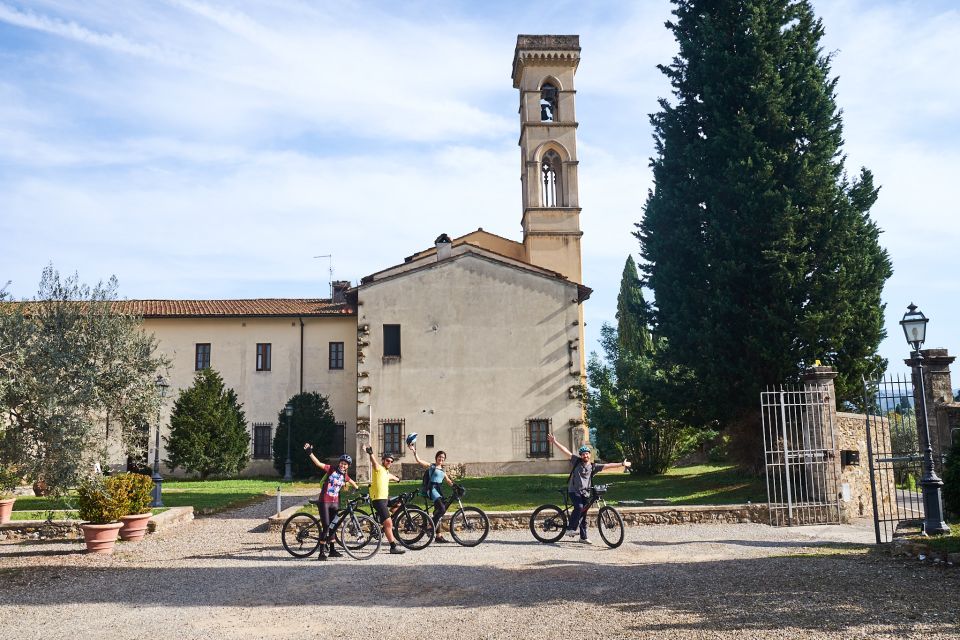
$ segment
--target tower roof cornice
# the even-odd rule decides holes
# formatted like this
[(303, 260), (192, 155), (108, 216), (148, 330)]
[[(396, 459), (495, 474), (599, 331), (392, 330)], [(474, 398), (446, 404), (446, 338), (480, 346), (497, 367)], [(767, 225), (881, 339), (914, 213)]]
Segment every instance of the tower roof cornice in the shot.
[(520, 87), (520, 76), (524, 65), (548, 65), (560, 63), (570, 64), (575, 70), (578, 65), (581, 51), (578, 35), (522, 35), (517, 36), (517, 43), (514, 56), (512, 77), (515, 89)]

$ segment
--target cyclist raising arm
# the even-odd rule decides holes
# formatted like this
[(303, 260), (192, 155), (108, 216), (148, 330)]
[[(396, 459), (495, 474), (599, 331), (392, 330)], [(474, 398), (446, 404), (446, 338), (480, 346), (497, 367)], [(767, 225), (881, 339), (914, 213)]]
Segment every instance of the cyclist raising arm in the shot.
[(450, 477), (446, 474), (443, 468), (447, 454), (443, 451), (438, 451), (435, 456), (435, 463), (431, 464), (419, 458), (415, 444), (411, 443), (407, 446), (414, 454), (416, 462), (430, 471), (430, 485), (428, 497), (434, 504), (433, 520), (434, 528), (437, 533), (434, 542), (439, 543), (445, 543), (449, 541), (440, 535), (440, 521), (447, 507), (442, 495), (439, 490), (440, 485), (445, 481), (452, 487), (454, 484)]
[(382, 463), (378, 462), (373, 453), (373, 447), (367, 446), (365, 450), (369, 457), (372, 469), (369, 495), (372, 507), (376, 512), (390, 546), (390, 554), (403, 554), (405, 551), (397, 545), (393, 532), (393, 524), (388, 505), (389, 497), (389, 480), (399, 481), (398, 477), (388, 471), (394, 460), (392, 454), (384, 453), (381, 458)]
[[(309, 443), (305, 443), (303, 447), (312, 462), (326, 474), (326, 478), (322, 486), (320, 494), (319, 515), (324, 528), (325, 541), (329, 546), (329, 557), (338, 557), (343, 556), (335, 548), (333, 541), (329, 536), (330, 522), (335, 517), (339, 507), (339, 497), (340, 491), (345, 484), (350, 484), (355, 490), (360, 488), (349, 476), (348, 469), (353, 460), (349, 454), (341, 454), (337, 468), (321, 462), (313, 453), (313, 446)], [(327, 560), (322, 546), (316, 560)]]
[(573, 466), (568, 485), (568, 489), (574, 509), (565, 535), (569, 537), (575, 537), (579, 528), (580, 542), (587, 544), (593, 544), (587, 537), (586, 526), (586, 507), (590, 499), (593, 476), (603, 470), (623, 468), (628, 468), (632, 465), (627, 459), (620, 463), (609, 463), (603, 464), (591, 462), (591, 449), (587, 446), (580, 446), (577, 456), (559, 442), (552, 434), (548, 434), (547, 439), (562, 452), (569, 457)]

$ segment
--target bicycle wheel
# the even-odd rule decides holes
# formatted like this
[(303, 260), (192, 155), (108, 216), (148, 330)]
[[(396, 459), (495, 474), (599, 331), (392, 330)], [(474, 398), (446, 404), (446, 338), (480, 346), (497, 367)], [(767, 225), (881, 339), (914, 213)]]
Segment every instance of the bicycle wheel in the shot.
[(624, 539), (624, 524), (621, 516), (613, 507), (605, 506), (600, 509), (597, 517), (599, 533), (604, 542), (611, 548), (616, 548), (621, 545)]
[(419, 550), (424, 548), (432, 542), (435, 536), (435, 529), (431, 518), (426, 512), (418, 508), (408, 508), (394, 517), (394, 537), (405, 547), (412, 550)]
[(489, 521), (485, 513), (477, 507), (464, 507), (456, 512), (451, 518), (449, 526), (453, 539), (462, 546), (472, 547), (482, 543), (489, 533)]
[(321, 544), (322, 525), (315, 517), (308, 513), (298, 512), (289, 517), (283, 525), (281, 536), (283, 546), (288, 553), (298, 558), (304, 558), (313, 554)]
[(364, 515), (355, 514), (346, 516), (336, 532), (336, 539), (348, 555), (358, 560), (369, 559), (378, 552), (381, 544), (381, 538), (380, 527), (373, 518)]
[(532, 535), (539, 541), (545, 543), (555, 543), (563, 537), (567, 524), (567, 519), (562, 509), (556, 505), (546, 504), (537, 508), (531, 516), (529, 525)]

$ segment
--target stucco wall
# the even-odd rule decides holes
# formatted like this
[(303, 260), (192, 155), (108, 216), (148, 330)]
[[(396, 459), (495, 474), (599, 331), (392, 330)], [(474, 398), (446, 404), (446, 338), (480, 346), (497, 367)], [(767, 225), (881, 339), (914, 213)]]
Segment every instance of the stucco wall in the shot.
[[(366, 416), (372, 410), (373, 443), (378, 443), (378, 420), (404, 419), (407, 433), (418, 431), (421, 458), (433, 458), (433, 451), (425, 448), (426, 434), (434, 435), (434, 450), (445, 449), (451, 461), (489, 472), (564, 471), (567, 467), (561, 457), (550, 461), (527, 459), (526, 419), (550, 418), (553, 432), (568, 443), (571, 419), (580, 419), (581, 409), (568, 390), (579, 381), (572, 375), (570, 341), (578, 337), (577, 286), (561, 280), (538, 275), (469, 255), (433, 262), (430, 268), (362, 286), (359, 293), (359, 324), (369, 324), (369, 342), (360, 371), (369, 371), (370, 394), (361, 394), (359, 415)], [(398, 360), (383, 359), (383, 324), (401, 324), (402, 357)]]
[[(168, 374), (170, 385), (160, 424), (169, 425), (169, 413), (179, 392), (191, 385), (195, 374), (195, 348), (197, 343), (211, 343), (210, 366), (221, 374), (226, 384), (237, 392), (251, 430), (251, 453), (252, 449), (252, 424), (271, 423), (275, 434), (278, 413), (289, 398), (300, 391), (300, 354), (301, 334), (300, 319), (296, 317), (272, 318), (247, 317), (243, 318), (151, 318), (144, 321), (145, 330), (154, 334), (158, 340), (160, 350), (171, 359), (171, 367)], [(353, 449), (356, 412), (356, 323), (354, 316), (338, 317), (303, 318), (304, 369), (303, 374), (303, 391), (315, 391), (328, 397), (337, 421), (345, 422), (349, 450)], [(344, 342), (344, 370), (328, 369), (328, 343), (332, 341)], [(256, 343), (271, 343), (272, 354), (271, 371), (256, 371)], [(275, 474), (270, 460), (252, 460), (245, 474)], [(161, 460), (166, 452), (161, 440)], [(151, 461), (153, 439), (151, 435)]]

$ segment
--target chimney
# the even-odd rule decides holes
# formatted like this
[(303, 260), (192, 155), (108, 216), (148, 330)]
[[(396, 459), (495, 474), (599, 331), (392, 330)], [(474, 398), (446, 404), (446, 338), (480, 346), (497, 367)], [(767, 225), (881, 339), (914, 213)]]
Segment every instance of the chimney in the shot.
[(333, 281), (332, 286), (332, 303), (343, 303), (346, 301), (345, 294), (350, 287), (350, 281)]
[(437, 257), (437, 261), (441, 261), (450, 257), (452, 250), (452, 244), (450, 239), (447, 234), (443, 233), (435, 240), (435, 244)]

